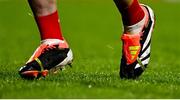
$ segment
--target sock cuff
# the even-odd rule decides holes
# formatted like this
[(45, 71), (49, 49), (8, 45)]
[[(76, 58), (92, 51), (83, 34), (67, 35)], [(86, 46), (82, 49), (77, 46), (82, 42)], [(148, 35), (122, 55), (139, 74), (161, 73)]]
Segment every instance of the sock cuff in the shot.
[(58, 15), (58, 11), (57, 10), (52, 13), (47, 15), (38, 16), (35, 16), (35, 18), (39, 19), (43, 18), (44, 19), (48, 17), (53, 17), (57, 15)]

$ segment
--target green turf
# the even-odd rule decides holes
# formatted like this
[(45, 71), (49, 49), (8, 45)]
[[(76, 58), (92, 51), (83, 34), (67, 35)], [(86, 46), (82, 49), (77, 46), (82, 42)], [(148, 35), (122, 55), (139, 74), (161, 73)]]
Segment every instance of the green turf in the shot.
[(159, 0), (141, 1), (148, 4), (155, 10), (157, 22), (155, 30), (153, 34), (152, 55), (149, 67), (143, 75), (137, 80), (120, 80), (118, 76), (121, 51), (120, 33), (122, 33), (122, 29), (120, 15), (112, 0), (62, 0), (58, 3), (64, 35), (68, 41), (74, 53), (75, 58), (72, 69), (70, 68), (55, 75), (48, 76), (46, 79), (30, 81), (21, 79), (18, 74), (18, 70), (28, 59), (35, 49), (39, 44), (39, 36), (37, 28), (33, 18), (31, 15), (31, 11), (25, 0), (0, 0), (0, 41), (1, 45), (0, 50), (0, 98), (180, 98), (179, 93), (180, 95), (180, 46), (179, 48), (180, 38), (179, 30), (180, 22), (180, 16), (179, 11), (180, 7), (180, 3), (169, 3)]

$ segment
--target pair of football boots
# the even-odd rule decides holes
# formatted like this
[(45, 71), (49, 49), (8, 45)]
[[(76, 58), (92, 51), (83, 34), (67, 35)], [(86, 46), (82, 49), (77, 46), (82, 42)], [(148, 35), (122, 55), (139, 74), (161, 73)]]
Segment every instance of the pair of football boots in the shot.
[[(123, 46), (121, 62), (120, 67), (120, 77), (122, 78), (131, 79), (135, 79), (139, 77), (144, 71), (149, 63), (150, 57), (151, 37), (154, 26), (155, 21), (154, 16), (154, 14), (151, 8), (145, 5), (141, 5), (145, 13), (145, 17), (142, 21), (135, 25), (129, 26), (125, 26), (125, 29), (123, 34), (121, 38), (123, 42)], [(68, 44), (65, 40), (47, 39), (48, 40), (43, 40), (41, 44), (36, 50), (32, 56), (29, 60), (24, 66), (20, 68), (19, 73), (23, 78), (30, 79), (45, 77), (50, 73), (55, 73), (59, 70), (64, 68), (66, 65), (70, 65), (70, 67), (73, 60), (73, 55), (71, 50), (68, 45)], [(136, 32), (136, 29), (140, 29), (140, 33), (134, 34), (128, 34), (132, 31)]]

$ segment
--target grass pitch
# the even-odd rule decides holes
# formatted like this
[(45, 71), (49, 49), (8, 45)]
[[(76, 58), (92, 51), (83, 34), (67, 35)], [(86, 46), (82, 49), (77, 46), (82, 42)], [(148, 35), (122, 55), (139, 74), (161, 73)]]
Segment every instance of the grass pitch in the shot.
[(180, 95), (180, 49), (179, 45), (180, 41), (180, 36), (178, 28), (180, 25), (180, 14), (178, 13), (180, 8), (180, 3), (174, 0), (174, 2), (162, 0), (148, 0), (141, 1), (151, 6), (155, 10), (157, 22), (155, 30), (153, 34), (151, 62), (146, 71), (138, 80), (120, 80), (118, 76), (121, 51), (120, 35), (122, 32), (121, 20), (120, 15), (112, 0), (62, 0), (58, 2), (59, 8), (59, 12), (61, 16), (61, 21), (64, 35), (69, 42), (74, 54), (75, 58), (72, 69), (68, 67), (66, 70), (55, 75), (48, 76), (46, 79), (30, 81), (21, 79), (18, 73), (19, 68), (25, 63), (39, 44), (39, 36), (37, 28), (26, 0), (0, 0), (0, 41), (1, 45), (0, 50), (0, 98), (180, 98), (179, 93)]

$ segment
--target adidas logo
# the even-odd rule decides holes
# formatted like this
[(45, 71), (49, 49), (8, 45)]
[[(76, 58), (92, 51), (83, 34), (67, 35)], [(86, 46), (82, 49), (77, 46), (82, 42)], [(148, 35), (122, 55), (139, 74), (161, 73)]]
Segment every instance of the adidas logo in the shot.
[(140, 48), (140, 46), (130, 46), (129, 49), (131, 56), (131, 60), (133, 60), (138, 52), (138, 51)]

